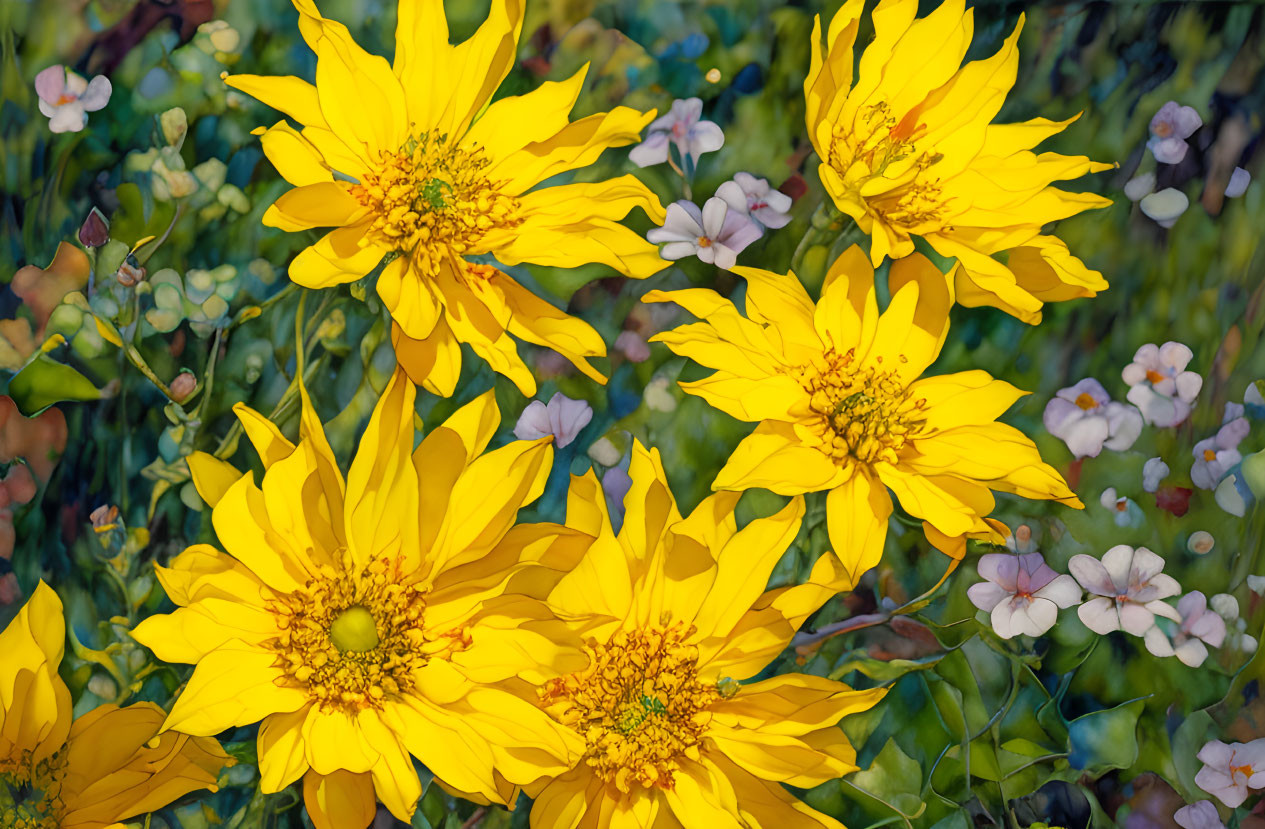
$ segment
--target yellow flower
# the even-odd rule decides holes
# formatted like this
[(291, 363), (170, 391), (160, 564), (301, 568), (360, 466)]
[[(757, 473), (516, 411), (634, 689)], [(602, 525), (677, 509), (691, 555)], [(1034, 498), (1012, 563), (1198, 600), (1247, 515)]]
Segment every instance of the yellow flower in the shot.
[(372, 821), (376, 795), (396, 817), (409, 821), (422, 790), (410, 754), (423, 762), (445, 786), (486, 802), (514, 803), (516, 787), (567, 768), (579, 749), (576, 739), (532, 704), (542, 664), (564, 670), (576, 660), (553, 643), (567, 632), (539, 601), (525, 599), (508, 588), (533, 532), (512, 530), (520, 506), (540, 496), (553, 455), (547, 438), (483, 453), (501, 421), (491, 391), (465, 406), (413, 448), (415, 388), (398, 370), (376, 407), (345, 480), (304, 390), (299, 443), (293, 444), (259, 414), (239, 404), (237, 413), (264, 464), (262, 486), (224, 462), (196, 452), (190, 464), (198, 490), (213, 507), (212, 523), (228, 555), (208, 545), (193, 545), (157, 574), (178, 610), (144, 620), (133, 635), (165, 661), (197, 665), (163, 727), (193, 735), (259, 722), (258, 751), (262, 790), (275, 793), (303, 776), (305, 801), (317, 829), (362, 829)]
[(1108, 286), (1099, 272), (1088, 269), (1056, 236), (1041, 234), (1044, 225), (1112, 202), (1095, 194), (1065, 192), (1050, 183), (1113, 167), (1084, 157), (1030, 152), (1033, 147), (1071, 124), (1038, 118), (1014, 124), (991, 124), (1017, 77), (1019, 24), (994, 56), (960, 65), (973, 37), (973, 10), (963, 10), (963, 0), (947, 0), (927, 17), (915, 20), (919, 0), (882, 0), (872, 13), (875, 37), (864, 50), (855, 82), (853, 49), (864, 0), (848, 0), (830, 22), (823, 56), (819, 18), (814, 27), (811, 64), (805, 83), (807, 129), (820, 159), (819, 176), (836, 205), (870, 235), (872, 265), (913, 253), (915, 236), (925, 239), (939, 254), (959, 260), (956, 294), (960, 305), (992, 305), (1030, 323), (1040, 322), (1042, 303), (1094, 295)]
[(542, 563), (563, 569), (548, 597), (549, 606), (585, 637), (586, 668), (551, 680), (540, 692), (543, 706), (585, 738), (584, 759), (546, 785), (533, 789), (532, 829), (573, 829), (577, 827), (721, 827), (750, 826), (837, 827), (841, 824), (807, 806), (782, 786), (811, 787), (856, 770), (855, 752), (836, 723), (846, 715), (872, 708), (884, 690), (855, 691), (838, 681), (791, 673), (743, 685), (785, 650), (800, 623), (829, 597), (840, 564), (831, 553), (819, 558), (806, 584), (764, 592), (773, 568), (799, 530), (805, 505), (798, 497), (774, 515), (737, 528), (733, 512), (740, 495), (727, 492), (709, 496), (685, 519), (679, 514), (657, 452), (636, 444), (633, 453), (621, 531), (613, 532), (602, 490), (592, 472), (572, 479), (566, 525), (589, 540), (578, 561), (542, 555)]
[(0, 635), (0, 785), (0, 824), (18, 829), (103, 829), (125, 819), (158, 810), (193, 790), (217, 790), (216, 781), (221, 768), (234, 764), (213, 738), (158, 733), (166, 713), (153, 703), (139, 703), (123, 708), (106, 703), (72, 721), (72, 696), (57, 672), (64, 652), (65, 628), (62, 603), (51, 588), (41, 581), (29, 600)]
[(760, 423), (738, 446), (713, 483), (713, 489), (738, 490), (761, 487), (786, 495), (827, 490), (828, 533), (849, 574), (841, 589), (848, 589), (880, 559), (892, 506), (886, 487), (895, 493), (905, 511), (920, 518), (930, 541), (955, 559), (964, 555), (966, 536), (982, 535), (1000, 540), (999, 527), (984, 519), (995, 505), (990, 489), (1082, 506), (1056, 471), (1042, 461), (1034, 444), (1017, 429), (993, 421), (1025, 393), (979, 370), (918, 379), (939, 353), (945, 339), (953, 296), (949, 280), (920, 253), (892, 262), (888, 279), (893, 298), (885, 313), (878, 312), (872, 266), (856, 245), (831, 266), (816, 307), (796, 278), (753, 268), (734, 269), (747, 280), (745, 319), (728, 300), (708, 289), (648, 293), (645, 301), (673, 301), (705, 321), (657, 335), (670, 349), (718, 371), (681, 387), (736, 418)]
[(655, 246), (617, 222), (638, 206), (660, 224), (665, 214), (657, 198), (633, 177), (538, 187), (544, 180), (592, 164), (605, 149), (634, 143), (653, 115), (623, 107), (570, 122), (569, 114), (582, 88), (586, 69), (563, 82), (548, 82), (529, 93), (488, 102), (515, 62), (524, 0), (493, 0), (489, 18), (468, 41), (450, 46), (443, 4), (435, 0), (405, 0), (399, 3), (394, 64), (361, 49), (342, 24), (322, 18), (312, 0), (295, 0), (301, 34), (317, 56), (315, 86), (293, 76), (234, 75), (226, 83), (283, 112), (302, 126), (297, 131), (283, 121), (261, 132), (264, 152), (294, 189), (283, 194), (263, 217), (266, 224), (290, 231), (335, 227), (291, 263), (289, 275), (297, 283), (315, 289), (358, 280), (385, 261), (376, 289), (394, 319), (393, 336), (398, 358), (413, 379), (439, 395), (451, 395), (461, 368), (461, 342), (530, 396), (537, 388), (511, 337), (555, 349), (596, 381), (605, 379), (586, 359), (607, 353), (599, 333), (526, 290), (497, 267), (466, 258), (492, 256), (504, 266), (527, 262), (565, 268), (596, 262), (638, 279), (666, 267)]

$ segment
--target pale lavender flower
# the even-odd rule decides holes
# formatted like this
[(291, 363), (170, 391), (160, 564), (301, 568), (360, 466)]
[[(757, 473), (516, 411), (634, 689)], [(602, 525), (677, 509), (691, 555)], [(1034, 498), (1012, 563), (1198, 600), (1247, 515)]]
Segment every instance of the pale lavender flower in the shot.
[(533, 401), (522, 412), (514, 429), (515, 436), (524, 440), (533, 440), (552, 435), (558, 448), (567, 447), (592, 419), (593, 411), (589, 404), (582, 400), (575, 400), (556, 392), (547, 405), (539, 400)]
[(1250, 431), (1250, 427), (1245, 417), (1238, 417), (1222, 425), (1215, 436), (1198, 441), (1192, 450), (1194, 461), (1191, 471), (1192, 481), (1197, 487), (1208, 490), (1214, 490), (1233, 467), (1242, 461), (1242, 456), (1237, 447)]
[(1171, 341), (1159, 346), (1149, 342), (1138, 349), (1132, 362), (1122, 370), (1122, 378), (1131, 387), (1126, 398), (1138, 408), (1147, 422), (1164, 427), (1177, 426), (1189, 416), (1193, 402), (1202, 387), (1202, 377), (1193, 371), (1187, 371), (1186, 367), (1193, 358), (1193, 352), (1183, 344)]
[(1069, 570), (1079, 584), (1094, 596), (1078, 608), (1078, 614), (1084, 624), (1093, 631), (1102, 635), (1119, 629), (1141, 637), (1154, 624), (1157, 613), (1180, 623), (1181, 617), (1163, 599), (1180, 593), (1180, 587), (1176, 580), (1162, 573), (1165, 560), (1143, 546), (1135, 549), (1126, 545), (1119, 545), (1108, 550), (1100, 560), (1085, 554), (1074, 555), (1069, 562)]
[(1226, 829), (1214, 804), (1206, 799), (1178, 809), (1173, 816), (1174, 821), (1184, 829)]
[(645, 140), (630, 151), (629, 158), (639, 167), (648, 167), (663, 163), (669, 159), (669, 146), (675, 145), (683, 161), (688, 157), (690, 166), (696, 165), (699, 157), (704, 153), (719, 150), (724, 144), (723, 130), (715, 123), (701, 119), (702, 100), (695, 97), (674, 101), (669, 112), (651, 123)]
[(1198, 113), (1192, 107), (1180, 105), (1174, 101), (1169, 101), (1155, 114), (1150, 123), (1151, 137), (1147, 144), (1158, 162), (1175, 165), (1184, 159), (1188, 150), (1186, 139), (1202, 126), (1202, 121)]
[(1208, 657), (1207, 646), (1220, 647), (1226, 638), (1226, 622), (1215, 610), (1209, 609), (1206, 596), (1201, 591), (1190, 591), (1179, 600), (1176, 608), (1181, 620), (1174, 629), (1166, 631), (1163, 627), (1173, 627), (1170, 623), (1160, 620), (1145, 633), (1145, 645), (1153, 655), (1161, 657), (1175, 656), (1184, 664), (1190, 667), (1199, 667)]
[(1053, 435), (1063, 440), (1076, 457), (1096, 457), (1104, 447), (1116, 451), (1122, 451), (1131, 447), (1141, 433), (1143, 422), (1141, 414), (1135, 407), (1111, 400), (1107, 392), (1095, 378), (1085, 378), (1072, 386), (1059, 390), (1046, 406), (1043, 417), (1045, 428)]
[(738, 172), (731, 181), (727, 181), (717, 189), (716, 195), (726, 201), (732, 209), (747, 215), (763, 228), (776, 229), (783, 227), (790, 222), (789, 210), (792, 204), (791, 197), (771, 187), (766, 179), (758, 178), (744, 172)]
[(624, 330), (617, 336), (614, 346), (629, 360), (636, 363), (645, 362), (650, 356), (650, 350), (645, 338), (635, 331), (631, 330)]
[(1246, 191), (1251, 181), (1251, 176), (1249, 172), (1243, 168), (1239, 167), (1235, 167), (1224, 193), (1227, 198), (1236, 198), (1242, 196)]
[(1163, 480), (1171, 471), (1167, 464), (1160, 457), (1154, 457), (1145, 462), (1143, 469), (1143, 490), (1152, 494), (1157, 491)]
[(668, 206), (664, 226), (650, 230), (646, 239), (655, 244), (664, 243), (660, 253), (664, 259), (675, 260), (695, 254), (702, 262), (713, 263), (721, 269), (728, 270), (736, 264), (736, 255), (761, 236), (761, 231), (747, 216), (730, 209), (724, 200), (714, 197), (706, 202), (702, 210), (690, 201), (680, 200)]
[(34, 84), (39, 100), (38, 105), (41, 113), (50, 119), (49, 128), (53, 133), (80, 132), (88, 123), (88, 113), (100, 110), (108, 104), (112, 90), (110, 80), (101, 74), (89, 81), (62, 65), (53, 65), (36, 74)]
[(1250, 789), (1265, 788), (1265, 739), (1258, 739), (1248, 743), (1235, 743), (1227, 744), (1219, 740), (1208, 741), (1196, 756), (1205, 766), (1195, 775), (1195, 783), (1204, 791), (1215, 796), (1230, 808), (1237, 808), (1246, 800)]
[(1040, 552), (1020, 555), (990, 554), (982, 555), (976, 570), (986, 581), (970, 585), (968, 597), (976, 607), (991, 614), (991, 625), (999, 637), (1006, 639), (1018, 635), (1041, 636), (1054, 625), (1059, 609), (1074, 606), (1081, 599), (1081, 590), (1070, 576), (1057, 574), (1045, 562)]

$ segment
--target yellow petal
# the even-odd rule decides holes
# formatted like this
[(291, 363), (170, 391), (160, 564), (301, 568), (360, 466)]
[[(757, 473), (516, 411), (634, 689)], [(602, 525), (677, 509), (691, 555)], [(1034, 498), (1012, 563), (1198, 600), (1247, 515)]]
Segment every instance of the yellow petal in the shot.
[(405, 94), (409, 119), (414, 124), (424, 128), (438, 123), (451, 90), (448, 74), (451, 66), (453, 48), (448, 44), (449, 32), (443, 3), (430, 1), (398, 3), (393, 70), (398, 77)]
[(268, 793), (280, 791), (308, 772), (310, 767), (306, 759), (303, 743), (302, 726), (309, 713), (307, 707), (302, 707), (293, 712), (276, 714), (264, 718), (259, 730), (257, 747), (261, 791)]
[(321, 109), (331, 130), (343, 138), (356, 153), (369, 162), (376, 160), (381, 152), (394, 153), (404, 144), (408, 130), (404, 93), (385, 59), (368, 53), (359, 46), (341, 24), (325, 20), (321, 26), (321, 36), (313, 48), (317, 55), (316, 84)]
[(71, 700), (69, 690), (58, 674), (58, 668), (64, 654), (65, 628), (62, 603), (56, 593), (41, 580), (31, 596), (0, 634), (0, 653), (6, 655), (0, 661), (0, 748), (10, 748), (13, 757), (24, 751), (32, 751), (39, 761), (58, 751), (65, 741), (71, 725)]
[(243, 404), (239, 403), (234, 405), (233, 410), (241, 423), (247, 437), (255, 449), (266, 469), (275, 463), (289, 456), (294, 450), (294, 444), (282, 435), (276, 425), (259, 413)]
[(425, 338), (420, 340), (409, 337), (397, 323), (392, 322), (392, 343), (398, 362), (410, 379), (432, 393), (442, 397), (448, 397), (452, 395), (461, 371), (461, 354), (460, 343), (453, 336), (446, 322), (440, 317), (431, 333)]
[(858, 582), (862, 574), (877, 564), (881, 557), (885, 543), (888, 520), (892, 511), (891, 499), (883, 485), (875, 479), (866, 467), (858, 467), (848, 481), (831, 490), (827, 498), (828, 532), (832, 548), (849, 573), (851, 584), (848, 590)]
[(304, 777), (303, 793), (305, 806), (316, 829), (367, 829), (376, 815), (376, 804), (371, 776), (367, 773), (359, 774), (343, 771), (337, 771), (329, 775), (322, 775), (309, 771)]
[(854, 245), (849, 248), (831, 265), (823, 285), (821, 298), (816, 307), (815, 324), (822, 341), (842, 354), (855, 347), (859, 355), (868, 352), (879, 317), (874, 288), (874, 274), (869, 259)]
[(487, 19), (469, 39), (458, 45), (449, 54), (447, 80), (448, 99), (437, 126), (443, 134), (462, 135), (508, 74), (516, 59), (519, 34), (523, 24), (524, 0), (493, 0)]
[(304, 249), (290, 264), (288, 273), (292, 281), (305, 287), (319, 289), (355, 281), (363, 277), (376, 267), (386, 252), (371, 242), (362, 245), (368, 225), (362, 223), (338, 228), (326, 234), (314, 244)]
[(920, 379), (909, 387), (910, 398), (926, 400), (922, 410), (926, 418), (926, 428), (934, 430), (949, 430), (960, 426), (991, 422), (1011, 407), (1016, 401), (1027, 393), (1004, 381), (994, 379), (985, 371), (972, 370), (963, 372)]
[[(482, 146), (490, 159), (504, 159), (531, 143), (548, 140), (568, 125), (570, 113), (581, 91), (588, 68), (587, 64), (563, 82), (547, 81), (526, 94), (501, 98), (489, 105), (462, 138), (462, 145), (471, 147)], [(487, 173), (494, 179), (499, 175), (495, 161)]]
[(767, 420), (740, 442), (712, 484), (713, 489), (738, 489), (764, 488), (783, 495), (794, 495), (834, 488), (847, 478), (847, 473), (819, 450), (802, 445), (790, 425)]
[(227, 645), (206, 655), (197, 665), (184, 690), (175, 702), (163, 728), (200, 736), (211, 736), (231, 727), (255, 723), (272, 714), (295, 712), (307, 703), (306, 692), (293, 688), (284, 688), (276, 683), (284, 677), (280, 668), (276, 667), (276, 654), (266, 649), (243, 646)]
[(324, 227), (340, 227), (355, 223), (365, 214), (365, 209), (348, 191), (348, 185), (342, 181), (327, 181), (294, 188), (282, 194), (264, 214), (264, 224), (287, 231), (298, 231)]
[(265, 154), (280, 174), (292, 185), (301, 186), (334, 181), (329, 166), (317, 148), (300, 132), (295, 130), (286, 121), (280, 121), (263, 133), (260, 140)]
[(195, 451), (186, 458), (195, 487), (200, 496), (209, 506), (214, 507), (229, 487), (245, 474), (232, 465), (205, 452)]
[[(626, 146), (640, 141), (642, 129), (654, 119), (654, 111), (644, 113), (622, 106), (605, 113), (598, 113), (573, 122), (546, 140), (526, 145), (523, 149), (509, 156), (497, 166), (497, 174), (506, 179), (504, 192), (514, 195), (525, 192), (536, 185), (558, 174), (593, 164), (607, 148)], [(661, 224), (661, 215), (650, 217)]]
[(283, 112), (301, 124), (325, 128), (327, 124), (319, 106), (316, 86), (293, 76), (265, 76), (240, 74), (224, 77), (225, 83), (257, 99), (266, 105)]
[(491, 278), (502, 293), (511, 313), (508, 329), (514, 336), (531, 343), (553, 349), (566, 358), (584, 374), (599, 383), (605, 383), (606, 378), (589, 363), (587, 358), (606, 356), (606, 348), (600, 334), (584, 321), (569, 315), (528, 291), (507, 275), (498, 271)]

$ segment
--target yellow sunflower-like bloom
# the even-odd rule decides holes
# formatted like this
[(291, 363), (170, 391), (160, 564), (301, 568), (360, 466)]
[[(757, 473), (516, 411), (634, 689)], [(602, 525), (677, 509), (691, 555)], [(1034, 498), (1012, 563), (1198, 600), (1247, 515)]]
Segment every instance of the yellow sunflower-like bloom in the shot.
[(191, 734), (213, 734), (230, 727), (260, 722), (258, 753), (262, 790), (274, 793), (303, 776), (305, 803), (317, 829), (364, 829), (374, 817), (376, 795), (396, 817), (409, 821), (422, 790), (410, 755), (418, 758), (446, 786), (485, 802), (514, 803), (516, 787), (568, 769), (581, 745), (534, 705), (534, 684), (576, 662), (553, 642), (566, 640), (566, 629), (538, 602), (506, 590), (533, 532), (512, 532), (517, 511), (542, 492), (553, 454), (547, 438), (484, 452), (501, 419), (490, 391), (429, 432), (414, 452), (414, 386), (398, 370), (375, 409), (345, 480), (305, 393), (299, 443), (295, 446), (261, 415), (239, 404), (237, 413), (266, 468), (262, 483), (207, 455), (195, 453), (190, 464), (198, 490), (213, 507), (212, 524), (227, 554), (207, 545), (193, 545), (157, 573), (177, 611), (146, 619), (134, 635), (165, 661), (197, 665), (163, 727)]
[(71, 693), (57, 672), (64, 653), (65, 627), (62, 603), (52, 589), (41, 582), (17, 616), (0, 634), (0, 825), (17, 829), (121, 829), (119, 821), (162, 808), (178, 798), (198, 789), (217, 790), (216, 781), (221, 768), (233, 763), (213, 738), (168, 733), (158, 736), (166, 712), (151, 703), (139, 703), (123, 708), (107, 703), (72, 721)]
[(1095, 194), (1066, 192), (1050, 184), (1113, 167), (1084, 157), (1030, 152), (1043, 140), (1062, 131), (1074, 119), (1058, 122), (1040, 118), (1014, 124), (992, 124), (1017, 76), (1019, 23), (995, 56), (961, 65), (973, 35), (973, 10), (964, 10), (963, 0), (947, 0), (925, 18), (915, 20), (919, 0), (882, 0), (872, 13), (875, 38), (865, 49), (854, 81), (854, 44), (864, 0), (848, 0), (830, 22), (822, 53), (820, 19), (815, 23), (810, 68), (805, 84), (807, 129), (821, 162), (818, 173), (833, 202), (871, 236), (871, 259), (876, 268), (885, 257), (902, 258), (914, 252), (914, 237), (923, 237), (937, 252), (962, 263), (957, 279), (957, 302), (967, 306), (992, 305), (1030, 323), (1040, 322), (1042, 303), (1094, 295), (1108, 286), (1100, 273), (1087, 268), (1058, 237), (1041, 234), (1044, 225), (1112, 202)]
[(673, 351), (718, 371), (706, 378), (680, 386), (735, 418), (760, 423), (738, 446), (713, 483), (713, 489), (736, 490), (761, 487), (786, 495), (827, 490), (828, 533), (850, 576), (839, 588), (848, 590), (881, 556), (892, 507), (888, 487), (907, 512), (922, 519), (927, 537), (943, 552), (960, 559), (968, 536), (998, 537), (998, 526), (984, 520), (995, 505), (990, 489), (1081, 506), (1058, 473), (1041, 460), (1036, 446), (1017, 429), (993, 421), (1025, 393), (979, 369), (919, 379), (943, 347), (953, 297), (950, 281), (920, 253), (892, 262), (889, 275), (892, 300), (885, 312), (878, 312), (871, 264), (856, 245), (831, 266), (816, 307), (795, 277), (752, 268), (735, 269), (746, 281), (746, 318), (728, 300), (708, 288), (649, 293), (646, 301), (672, 301), (704, 320), (655, 336)]
[(295, 283), (317, 289), (360, 279), (386, 259), (376, 290), (391, 313), (397, 357), (412, 379), (438, 395), (451, 395), (461, 368), (461, 342), (530, 396), (537, 387), (512, 338), (555, 349), (596, 381), (605, 379), (586, 359), (607, 353), (599, 333), (528, 291), (496, 267), (467, 259), (490, 255), (505, 266), (527, 262), (564, 268), (599, 262), (633, 278), (644, 278), (667, 266), (655, 247), (617, 222), (638, 206), (660, 224), (665, 214), (657, 198), (634, 177), (537, 188), (546, 179), (592, 164), (605, 149), (634, 143), (653, 115), (622, 107), (571, 122), (568, 116), (581, 90), (586, 70), (563, 82), (546, 82), (530, 93), (488, 102), (514, 63), (523, 14), (523, 0), (493, 0), (489, 18), (468, 41), (450, 46), (442, 0), (405, 0), (399, 4), (394, 64), (359, 48), (344, 25), (323, 18), (311, 0), (295, 0), (301, 34), (317, 56), (315, 86), (293, 76), (231, 75), (225, 82), (288, 115), (302, 126), (298, 131), (283, 121), (261, 132), (264, 153), (294, 189), (282, 195), (264, 216), (264, 223), (289, 231), (335, 228), (293, 260), (288, 273)]
[(805, 506), (799, 497), (774, 515), (737, 529), (733, 511), (740, 494), (727, 492), (708, 497), (685, 519), (679, 514), (657, 452), (636, 444), (633, 451), (624, 521), (619, 533), (613, 532), (603, 491), (592, 472), (573, 478), (567, 508), (567, 526), (589, 539), (581, 557), (565, 568), (547, 596), (550, 607), (584, 637), (587, 667), (551, 680), (541, 691), (541, 704), (585, 739), (586, 751), (579, 763), (534, 792), (531, 827), (538, 829), (765, 826), (793, 829), (841, 826), (785, 790), (783, 784), (808, 788), (856, 770), (855, 752), (836, 723), (845, 716), (870, 708), (885, 694), (883, 690), (856, 691), (837, 681), (792, 673), (742, 685), (785, 650), (800, 623), (834, 593), (829, 586), (840, 565), (831, 553), (820, 557), (807, 584), (765, 592), (770, 573), (798, 531)]

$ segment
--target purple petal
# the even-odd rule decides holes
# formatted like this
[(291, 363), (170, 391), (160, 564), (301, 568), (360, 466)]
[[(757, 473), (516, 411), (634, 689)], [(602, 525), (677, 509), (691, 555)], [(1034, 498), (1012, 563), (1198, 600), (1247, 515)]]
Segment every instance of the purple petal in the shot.
[(977, 572), (979, 576), (1002, 587), (1007, 593), (1015, 593), (1018, 589), (1017, 585), (1020, 562), (1018, 556), (1008, 554), (990, 553), (982, 556), (977, 564)]
[(1227, 198), (1236, 198), (1242, 196), (1246, 191), (1251, 181), (1251, 174), (1246, 170), (1239, 167), (1235, 167), (1224, 193)]

